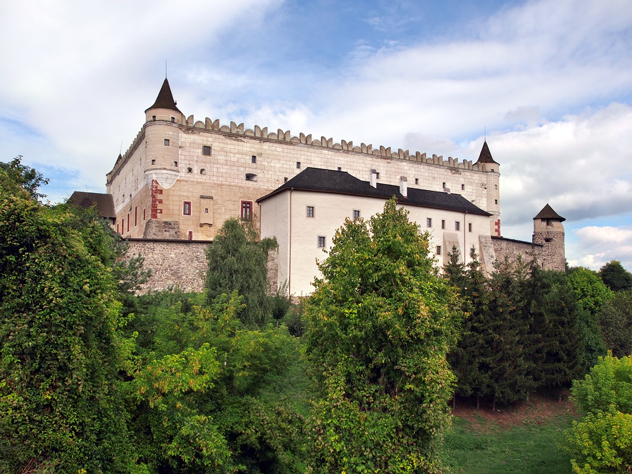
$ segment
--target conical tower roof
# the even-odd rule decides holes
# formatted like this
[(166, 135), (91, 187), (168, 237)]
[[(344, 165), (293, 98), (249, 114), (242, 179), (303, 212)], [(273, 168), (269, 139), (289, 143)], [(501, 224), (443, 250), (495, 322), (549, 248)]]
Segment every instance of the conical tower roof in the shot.
[(497, 164), (499, 163), (495, 162), (492, 156), (486, 141), (484, 143), (478, 159), (477, 163), (490, 163)]
[(566, 219), (561, 216), (554, 211), (550, 206), (548, 202), (544, 207), (534, 218), (535, 219), (547, 219), (558, 220), (561, 222), (565, 221)]
[(165, 78), (159, 93), (156, 100), (154, 104), (144, 111), (146, 112), (149, 110), (156, 108), (160, 108), (174, 110), (180, 113), (182, 113), (177, 107), (175, 102), (170, 88), (169, 83), (167, 78)]

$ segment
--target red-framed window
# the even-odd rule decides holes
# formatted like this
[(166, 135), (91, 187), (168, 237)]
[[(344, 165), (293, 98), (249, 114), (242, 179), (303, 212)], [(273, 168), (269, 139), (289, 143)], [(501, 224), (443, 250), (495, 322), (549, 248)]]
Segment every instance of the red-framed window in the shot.
[(193, 240), (193, 231), (188, 231), (188, 240)]
[(147, 220), (146, 219), (146, 210), (144, 207), (143, 212), (143, 221)]
[(134, 226), (137, 226), (138, 220), (138, 211), (137, 207), (135, 207), (134, 212)]
[(192, 213), (191, 208), (191, 202), (189, 201), (184, 201), (183, 204), (183, 215), (189, 215), (189, 217)]
[(130, 216), (128, 212), (127, 217), (127, 230), (129, 233), (130, 223)]
[(241, 219), (244, 220), (251, 221), (253, 217), (252, 210), (253, 212), (253, 202), (251, 201), (241, 201)]

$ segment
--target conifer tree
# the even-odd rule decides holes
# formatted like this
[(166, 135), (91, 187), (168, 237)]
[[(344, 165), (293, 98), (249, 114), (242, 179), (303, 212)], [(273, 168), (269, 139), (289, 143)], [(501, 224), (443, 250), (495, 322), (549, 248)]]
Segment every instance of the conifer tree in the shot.
[(483, 337), (484, 347), (487, 352), (483, 357), (482, 366), (488, 370), (489, 376), (489, 384), (487, 396), (492, 399), (494, 409), (496, 402), (511, 403), (524, 397), (533, 388), (533, 384), (528, 375), (524, 346), (527, 336), (529, 325), (524, 316), (524, 309), (525, 301), (523, 294), (526, 266), (519, 258), (514, 264), (507, 259), (497, 265), (490, 282), (491, 289), (488, 316), (485, 326), (485, 332)]
[(549, 389), (570, 386), (571, 381), (581, 374), (581, 364), (583, 357), (583, 342), (578, 320), (580, 312), (573, 290), (569, 285), (565, 274), (553, 271), (543, 271), (535, 260), (531, 262), (529, 278), (526, 282), (527, 316), (531, 324), (526, 352), (528, 355), (529, 373), (535, 384)]

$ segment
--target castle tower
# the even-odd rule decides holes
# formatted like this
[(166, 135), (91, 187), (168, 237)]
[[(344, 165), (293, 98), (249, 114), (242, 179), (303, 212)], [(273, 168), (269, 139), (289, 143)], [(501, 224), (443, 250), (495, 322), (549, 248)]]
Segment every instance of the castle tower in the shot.
[(484, 209), (493, 215), (490, 218), (490, 232), (492, 236), (500, 236), (500, 208), (499, 179), (500, 175), (499, 170), (500, 165), (494, 161), (486, 141), (483, 144), (478, 160), (475, 164), (480, 164), (484, 165), (486, 172), (486, 181), (480, 184), (487, 190), (487, 205)]
[(544, 208), (534, 217), (534, 231), (532, 241), (535, 244), (539, 244), (543, 245), (542, 251), (540, 255), (540, 259), (543, 269), (550, 270), (565, 271), (566, 265), (565, 258), (564, 229), (562, 222), (566, 219), (557, 214), (547, 203)]

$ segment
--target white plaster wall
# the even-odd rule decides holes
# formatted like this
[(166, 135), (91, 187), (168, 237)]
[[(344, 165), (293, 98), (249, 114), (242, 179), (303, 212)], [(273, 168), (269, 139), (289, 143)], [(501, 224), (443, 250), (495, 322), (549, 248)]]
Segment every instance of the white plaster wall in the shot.
[[(384, 199), (299, 191), (292, 192), (290, 209), (290, 190), (261, 202), (262, 230), (262, 237), (276, 236), (279, 243), (279, 280), (283, 281), (289, 274), (290, 292), (296, 296), (304, 296), (312, 293), (314, 277), (321, 275), (315, 262), (324, 260), (328, 255), (318, 245), (318, 236), (324, 236), (326, 240), (326, 251), (330, 250), (336, 230), (344, 224), (346, 218), (352, 218), (354, 210), (359, 210), (362, 218), (367, 219), (371, 216), (382, 211), (385, 203)], [(410, 213), (410, 219), (418, 223), (420, 231), (430, 231), (430, 254), (435, 255), (437, 245), (441, 245), (444, 256), (446, 252), (443, 236), (447, 232), (455, 232), (454, 221), (460, 221), (459, 244), (462, 254), (465, 247), (466, 264), (469, 260), (469, 251), (472, 245), (479, 251), (478, 235), (489, 235), (489, 222), (488, 217), (420, 207), (404, 206)], [(307, 217), (307, 206), (314, 206), (314, 217)], [(426, 228), (426, 218), (432, 218), (432, 228)], [(443, 265), (443, 257), (435, 259), (435, 265)], [(446, 228), (441, 230), (441, 220), (446, 220)], [(290, 219), (282, 215), (286, 212), (291, 214), (291, 226)], [(288, 240), (281, 240), (280, 235), (288, 235)], [(469, 232), (468, 223), (472, 223), (472, 232)], [(273, 224), (270, 220), (279, 221)], [(281, 258), (287, 254), (289, 258)]]

